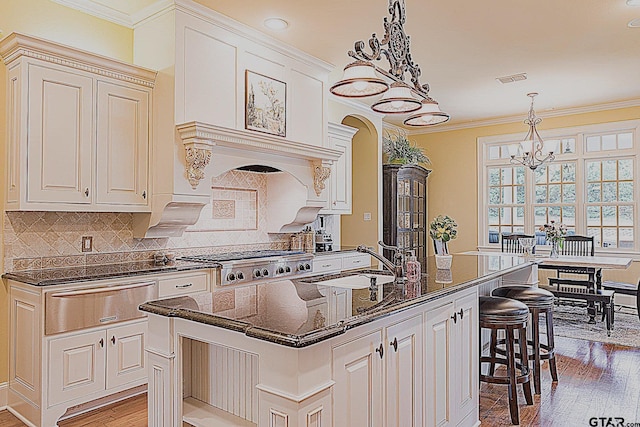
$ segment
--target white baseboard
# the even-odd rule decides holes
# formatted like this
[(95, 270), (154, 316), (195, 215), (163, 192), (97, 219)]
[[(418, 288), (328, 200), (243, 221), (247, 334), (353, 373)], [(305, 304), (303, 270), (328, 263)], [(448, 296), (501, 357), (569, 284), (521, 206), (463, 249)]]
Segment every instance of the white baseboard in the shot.
[(9, 383), (5, 382), (4, 383), (0, 383), (0, 410), (4, 410), (7, 409), (8, 393), (8, 384)]

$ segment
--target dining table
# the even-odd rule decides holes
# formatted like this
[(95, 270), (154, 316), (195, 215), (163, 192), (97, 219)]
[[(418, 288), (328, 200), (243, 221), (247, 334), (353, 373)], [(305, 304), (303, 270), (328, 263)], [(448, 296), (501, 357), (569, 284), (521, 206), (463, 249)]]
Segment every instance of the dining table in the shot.
[[(628, 269), (632, 262), (632, 258), (626, 257), (592, 256), (579, 256), (559, 255), (556, 257), (552, 257), (535, 258), (540, 269), (556, 270), (558, 275), (562, 273), (578, 274), (587, 275), (588, 279), (584, 281), (587, 293), (598, 293), (602, 287), (602, 270), (613, 269)], [(596, 309), (594, 301), (590, 300), (587, 304), (587, 311), (589, 315), (589, 319), (588, 323), (595, 324)]]

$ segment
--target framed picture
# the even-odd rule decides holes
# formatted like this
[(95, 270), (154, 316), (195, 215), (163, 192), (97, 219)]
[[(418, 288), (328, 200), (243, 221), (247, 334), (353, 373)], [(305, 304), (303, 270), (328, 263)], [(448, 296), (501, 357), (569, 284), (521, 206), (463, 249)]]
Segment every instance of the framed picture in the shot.
[(246, 69), (246, 84), (245, 91), (246, 95), (245, 106), (245, 128), (284, 137), (286, 136), (286, 83), (271, 78)]

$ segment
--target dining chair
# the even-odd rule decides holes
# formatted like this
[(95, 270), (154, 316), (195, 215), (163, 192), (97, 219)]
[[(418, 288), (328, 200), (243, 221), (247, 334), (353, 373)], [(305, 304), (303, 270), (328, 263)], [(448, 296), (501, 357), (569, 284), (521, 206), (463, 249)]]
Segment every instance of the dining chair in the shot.
[[(502, 234), (501, 247), (501, 252), (512, 253), (523, 253), (524, 251), (519, 242), (519, 238), (535, 238), (535, 235), (517, 234)], [(536, 254), (535, 253), (535, 244), (532, 248), (532, 253)]]
[(593, 236), (588, 237), (579, 235), (569, 235), (565, 237), (560, 253), (563, 255), (576, 256), (595, 256), (594, 240)]

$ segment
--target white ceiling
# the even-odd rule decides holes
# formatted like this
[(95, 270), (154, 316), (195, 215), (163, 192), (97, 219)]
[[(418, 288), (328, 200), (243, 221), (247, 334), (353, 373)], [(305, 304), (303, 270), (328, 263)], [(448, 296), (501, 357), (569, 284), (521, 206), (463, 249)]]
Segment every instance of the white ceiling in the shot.
[[(525, 116), (529, 103), (526, 93), (534, 91), (541, 93), (536, 99), (536, 111), (559, 110), (630, 100), (640, 99), (640, 28), (627, 28), (627, 22), (640, 16), (640, 7), (631, 7), (621, 0), (406, 0), (407, 19), (405, 30), (411, 38), (412, 59), (422, 68), (422, 83), (430, 83), (432, 97), (438, 101), (442, 110), (451, 114), (451, 123), (480, 120), (517, 115)], [(201, 4), (266, 33), (332, 64), (340, 70), (351, 60), (346, 54), (357, 40), (367, 41), (374, 31), (381, 39), (384, 33), (383, 18), (388, 16), (388, 0), (195, 0)], [(279, 32), (268, 30), (262, 25), (264, 19), (273, 16), (282, 17), (291, 23), (287, 30)], [(140, 3), (138, 9), (148, 6), (150, 0), (111, 1), (101, 0), (86, 0), (124, 7), (129, 15), (136, 12), (132, 4)], [(504, 85), (496, 81), (497, 77), (523, 72), (527, 74), (528, 80)], [(333, 80), (340, 79), (341, 71), (332, 75)], [(384, 58), (378, 65), (388, 68)]]

